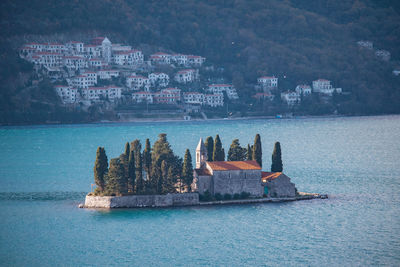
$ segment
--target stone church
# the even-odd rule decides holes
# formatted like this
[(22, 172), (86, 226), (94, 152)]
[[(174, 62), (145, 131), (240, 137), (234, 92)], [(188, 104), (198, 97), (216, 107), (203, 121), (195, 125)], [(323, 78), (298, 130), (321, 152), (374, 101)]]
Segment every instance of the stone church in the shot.
[(290, 182), (290, 178), (282, 173), (278, 173), (262, 172), (260, 165), (255, 161), (207, 161), (208, 157), (206, 148), (201, 137), (196, 150), (196, 167), (194, 171), (194, 177), (192, 185), (192, 191), (202, 194), (207, 191), (214, 195), (218, 193), (222, 195), (227, 194), (233, 195), (245, 192), (254, 197), (294, 197), (296, 194), (296, 189), (294, 184)]

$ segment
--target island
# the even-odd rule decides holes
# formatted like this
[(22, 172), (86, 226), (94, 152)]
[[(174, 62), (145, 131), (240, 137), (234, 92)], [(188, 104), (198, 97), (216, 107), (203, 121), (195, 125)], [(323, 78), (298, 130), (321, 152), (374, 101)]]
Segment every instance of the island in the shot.
[(79, 206), (86, 208), (122, 208), (163, 207), (253, 203), (292, 201), (319, 198), (323, 199), (329, 197), (325, 194), (299, 192), (288, 176), (283, 173), (283, 168), (280, 143), (276, 142), (273, 150), (271, 168), (270, 172), (262, 171), (262, 154), (261, 137), (257, 133), (253, 145), (248, 144), (247, 148), (241, 146), (238, 139), (233, 140), (226, 157), (219, 134), (215, 138), (209, 137), (204, 141), (200, 139), (195, 151), (195, 164), (193, 168), (192, 157), (189, 149), (187, 148), (183, 159), (175, 155), (167, 139), (167, 135), (162, 132), (152, 148), (148, 138), (145, 142), (145, 147), (143, 151), (141, 143), (137, 139), (130, 143), (126, 143), (124, 152), (117, 158), (110, 159), (109, 167), (105, 150), (102, 146), (97, 149), (94, 171), (94, 177), (96, 188), (86, 196), (85, 203)]

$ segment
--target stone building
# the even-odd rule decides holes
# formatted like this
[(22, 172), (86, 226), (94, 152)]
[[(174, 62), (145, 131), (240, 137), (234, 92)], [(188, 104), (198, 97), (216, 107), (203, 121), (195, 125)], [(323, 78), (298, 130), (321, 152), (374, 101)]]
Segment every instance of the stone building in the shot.
[(196, 149), (196, 167), (194, 171), (194, 178), (191, 187), (193, 191), (203, 195), (207, 190), (212, 196), (218, 193), (222, 195), (227, 194), (233, 195), (244, 192), (249, 193), (253, 197), (261, 197), (263, 196), (275, 198), (284, 197), (295, 197), (297, 191), (294, 184), (291, 182), (289, 177), (280, 172), (279, 173), (263, 172), (257, 161), (208, 161), (207, 150), (201, 138)]

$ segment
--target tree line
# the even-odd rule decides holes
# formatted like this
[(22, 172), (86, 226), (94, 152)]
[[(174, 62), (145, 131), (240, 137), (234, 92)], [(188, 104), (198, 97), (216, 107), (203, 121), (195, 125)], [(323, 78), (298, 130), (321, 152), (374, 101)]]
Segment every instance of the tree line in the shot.
[(94, 193), (97, 195), (158, 194), (163, 194), (190, 191), (190, 185), (193, 179), (193, 171), (192, 158), (189, 150), (187, 148), (183, 159), (175, 155), (167, 139), (166, 134), (162, 133), (151, 148), (149, 139), (146, 139), (143, 152), (141, 143), (138, 139), (126, 143), (124, 152), (118, 157), (111, 159), (108, 167), (108, 160), (104, 147), (98, 147), (96, 155), (96, 159), (94, 167), (94, 177), (97, 187)]
[[(239, 139), (234, 139), (231, 144), (227, 156), (227, 161), (246, 161), (255, 160), (262, 168), (262, 151), (261, 138), (259, 134), (256, 134), (253, 145), (247, 144), (247, 147), (242, 147), (240, 144)], [(225, 152), (222, 143), (218, 134), (217, 133), (215, 140), (210, 136), (207, 137), (205, 141), (205, 146), (207, 151), (208, 157), (208, 161), (224, 161), (225, 157)], [(281, 155), (281, 149), (280, 142), (276, 142), (274, 145), (274, 149), (272, 155), (271, 172), (283, 172), (283, 165)]]

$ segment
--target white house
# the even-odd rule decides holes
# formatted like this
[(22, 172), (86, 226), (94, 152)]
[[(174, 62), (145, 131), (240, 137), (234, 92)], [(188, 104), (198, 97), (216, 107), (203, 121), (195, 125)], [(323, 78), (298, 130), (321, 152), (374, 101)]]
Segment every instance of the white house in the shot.
[(77, 76), (73, 78), (72, 79), (72, 85), (77, 88), (88, 88), (88, 87), (96, 85), (97, 81), (97, 74), (93, 72), (94, 73), (82, 74)]
[(228, 98), (231, 99), (239, 99), (238, 95), (236, 90), (232, 84), (213, 84), (209, 85), (208, 91), (213, 92), (213, 94), (223, 94), (223, 92), (226, 92)]
[(75, 103), (75, 102), (77, 98), (77, 89), (69, 86), (61, 85), (56, 85), (55, 88), (56, 92), (64, 104), (68, 104)]
[(205, 62), (205, 58), (200, 56), (192, 55), (188, 55), (187, 58), (187, 64), (193, 66), (200, 66)]
[(107, 100), (107, 99), (112, 102), (116, 100), (117, 99), (121, 98), (121, 88), (116, 86), (107, 86), (103, 87), (90, 87), (82, 89), (82, 96), (87, 100), (94, 101)]
[(277, 78), (273, 76), (264, 76), (257, 79), (258, 84), (264, 89), (274, 89), (278, 87), (278, 78)]
[(136, 102), (137, 103), (147, 102), (148, 103), (153, 103), (153, 93), (145, 91), (139, 91), (141, 92), (136, 92), (132, 93), (132, 100)]
[(48, 52), (37, 52), (31, 57), (36, 56), (34, 62), (35, 63), (49, 67), (57, 67), (62, 65), (62, 58), (63, 58), (62, 54), (58, 53)]
[(143, 63), (144, 59), (142, 52), (139, 50), (130, 50), (126, 51), (118, 51), (114, 52), (113, 57), (113, 62), (118, 65), (126, 65), (130, 66)]
[(165, 73), (157, 72), (156, 73), (152, 73), (148, 75), (148, 77), (152, 86), (158, 85), (162, 87), (164, 87), (168, 86), (169, 82), (169, 75)]
[(121, 51), (128, 51), (132, 50), (132, 47), (129, 45), (113, 44), (112, 45), (112, 52)]
[(313, 82), (313, 91), (317, 93), (325, 94), (330, 96), (336, 91), (337, 93), (341, 93), (343, 89), (339, 88), (333, 88), (331, 84), (331, 81), (324, 79), (319, 79), (314, 81)]
[(300, 94), (294, 91), (286, 91), (281, 93), (281, 99), (285, 102), (290, 106), (297, 104), (301, 101)]
[(198, 77), (198, 70), (190, 69), (186, 69), (184, 70), (178, 71), (175, 75), (174, 79), (179, 83), (189, 83), (195, 81)]
[(165, 89), (162, 89), (160, 92), (154, 93), (154, 101), (157, 103), (171, 104), (175, 104), (179, 101), (181, 100), (181, 90), (177, 88), (169, 88)]
[(373, 48), (373, 43), (370, 41), (359, 41), (357, 42), (358, 46), (372, 50)]
[(88, 61), (88, 67), (97, 69), (101, 69), (108, 66), (108, 62), (107, 64), (103, 59), (99, 58), (93, 58)]
[(92, 58), (96, 58), (101, 57), (101, 47), (98, 46), (93, 44), (86, 44), (88, 45), (84, 45), (84, 54), (87, 58), (91, 59)]
[(82, 42), (75, 41), (71, 41), (67, 43), (66, 42), (66, 47), (68, 51), (72, 54), (80, 54), (84, 53), (84, 43)]
[(197, 92), (184, 92), (183, 95), (183, 99), (184, 103), (189, 104), (195, 104), (202, 105), (204, 104), (204, 100), (205, 98), (204, 94)]
[(149, 78), (143, 76), (137, 75), (131, 75), (133, 76), (128, 76), (126, 79), (126, 86), (129, 88), (136, 90), (144, 89), (144, 91), (149, 91), (150, 86), (150, 82)]
[(204, 104), (209, 106), (214, 107), (223, 106), (224, 102), (224, 98), (222, 94), (205, 94), (204, 99)]
[(63, 59), (63, 63), (68, 69), (72, 69), (77, 70), (84, 68), (87, 68), (88, 64), (87, 65), (87, 60), (82, 56), (65, 56)]
[(182, 66), (186, 66), (188, 61), (188, 56), (183, 54), (175, 54), (171, 55), (171, 61), (175, 62), (177, 64)]
[(153, 54), (150, 57), (150, 59), (152, 63), (161, 64), (170, 64), (171, 62), (171, 55), (166, 53), (160, 52)]
[(119, 77), (120, 70), (110, 69), (103, 69), (98, 71), (97, 72), (98, 78), (101, 79), (110, 79), (114, 77)]
[(295, 89), (295, 90), (299, 95), (303, 94), (303, 96), (306, 96), (311, 94), (312, 92), (312, 90), (310, 86), (308, 85), (304, 85), (305, 84), (301, 85), (297, 85)]
[(375, 53), (376, 56), (381, 59), (385, 61), (389, 61), (391, 57), (391, 53), (389, 51), (383, 50), (377, 50)]

